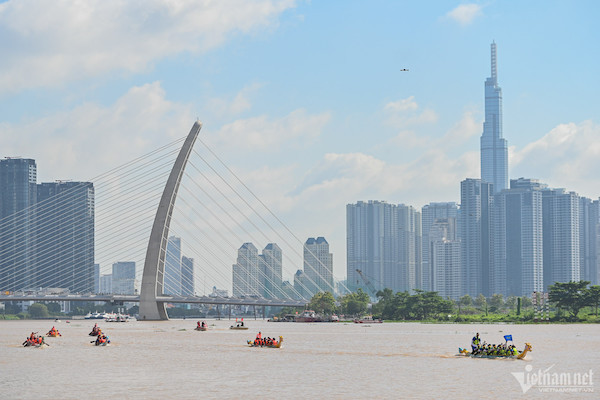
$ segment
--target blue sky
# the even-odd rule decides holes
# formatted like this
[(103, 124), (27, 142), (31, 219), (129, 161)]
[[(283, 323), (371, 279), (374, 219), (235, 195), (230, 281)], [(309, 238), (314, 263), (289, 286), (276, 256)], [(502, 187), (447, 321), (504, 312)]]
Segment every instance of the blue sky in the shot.
[(203, 121), (202, 137), (300, 237), (326, 236), (334, 254), (336, 277), (345, 276), (345, 205), (360, 200), (383, 200), (420, 207), (432, 201), (459, 201), (460, 180), (479, 177), (479, 139), (482, 130), (484, 81), (490, 74), (490, 42), (498, 45), (498, 79), (503, 91), (504, 135), (509, 145), (509, 176), (534, 178), (596, 199), (600, 194), (599, 56), (597, 22), (600, 16), (600, 4), (595, 1), (425, 1), (137, 1), (52, 2), (25, 0), (0, 2), (0, 156), (20, 156), (37, 159), (39, 181), (62, 179), (86, 180), (185, 135), (197, 117)]

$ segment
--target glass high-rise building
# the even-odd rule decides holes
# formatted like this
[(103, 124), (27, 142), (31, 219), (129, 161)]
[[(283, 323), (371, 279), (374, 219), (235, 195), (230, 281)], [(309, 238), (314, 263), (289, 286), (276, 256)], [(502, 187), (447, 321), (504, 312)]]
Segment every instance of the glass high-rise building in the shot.
[(36, 240), (35, 245), (35, 260), (32, 266), (34, 270), (33, 278), (37, 287), (67, 288), (73, 292), (89, 293), (94, 291), (94, 258), (95, 190), (92, 182), (68, 182), (58, 181), (39, 184), (37, 188), (37, 203), (34, 208)]
[(232, 279), (234, 296), (261, 295), (261, 291), (258, 250), (252, 243), (244, 243), (238, 250), (237, 263), (233, 265), (233, 275)]
[(186, 296), (192, 296), (195, 294), (194, 273), (194, 259), (182, 255), (181, 262), (181, 295)]
[(165, 260), (165, 266), (164, 287), (163, 292), (166, 294), (177, 295), (181, 295), (182, 281), (181, 254), (181, 238), (174, 236), (170, 236), (168, 239)]
[(430, 246), (429, 245), (430, 241), (429, 237), (430, 231), (435, 222), (440, 219), (445, 219), (452, 218), (456, 220), (458, 215), (458, 205), (454, 202), (445, 202), (441, 203), (430, 203), (422, 207), (421, 211), (422, 231), (422, 270), (421, 277), (422, 283), (420, 288), (427, 291), (433, 291), (433, 268), (429, 261)]
[(511, 180), (511, 188), (503, 191), (495, 195), (494, 208), (494, 259), (493, 268), (490, 273), (490, 293), (508, 296), (531, 296), (531, 292), (543, 290), (543, 241), (542, 218), (542, 190), (546, 186), (535, 180), (521, 178), (516, 180)]
[(261, 277), (263, 293), (263, 297), (268, 298), (283, 298), (284, 296), (282, 289), (282, 250), (276, 243), (269, 243), (263, 250), (262, 254), (258, 256), (260, 260)]
[(580, 268), (581, 268), (580, 275), (582, 280), (590, 281), (592, 285), (597, 285), (600, 281), (599, 270), (600, 254), (600, 200), (592, 200), (581, 196), (580, 201)]
[(30, 280), (35, 276), (31, 269), (34, 262), (33, 257), (34, 223), (32, 209), (37, 200), (37, 167), (34, 159), (8, 158), (0, 161), (0, 290), (12, 291), (33, 287), (36, 283)]
[(335, 289), (333, 279), (333, 256), (329, 251), (329, 244), (323, 236), (315, 238), (308, 238), (304, 245), (303, 253), (304, 273), (308, 281), (307, 283), (309, 290), (313, 295), (319, 292), (329, 292), (334, 294)]
[(481, 180), (492, 184), (496, 193), (508, 188), (508, 158), (507, 141), (503, 138), (502, 117), (502, 89), (498, 86), (497, 73), (497, 60), (496, 43), (491, 43), (491, 76), (485, 80), (485, 120), (483, 126), (483, 133), (480, 141), (481, 151), (480, 155), (481, 159)]
[[(388, 288), (394, 291), (408, 291), (420, 287), (421, 281), (421, 214), (410, 206), (389, 204), (383, 201), (360, 201), (355, 204), (347, 204), (347, 266), (348, 288), (353, 291), (360, 288), (371, 296), (376, 294), (372, 292)], [(357, 272), (361, 270), (362, 276)]]
[(459, 219), (459, 232), (461, 243), (462, 281), (462, 292), (474, 298), (481, 294), (485, 296), (491, 296), (490, 289), (490, 271), (493, 266), (493, 251), (491, 215), (491, 209), (493, 202), (493, 185), (478, 179), (467, 178), (461, 182), (461, 199)]
[(548, 286), (556, 282), (580, 281), (580, 238), (579, 209), (580, 203), (579, 196), (573, 192), (567, 192), (563, 189), (546, 189), (542, 191), (543, 233), (543, 266), (544, 290), (547, 290)]
[(121, 261), (113, 264), (112, 269), (112, 293), (119, 294), (135, 294), (136, 263), (132, 261)]

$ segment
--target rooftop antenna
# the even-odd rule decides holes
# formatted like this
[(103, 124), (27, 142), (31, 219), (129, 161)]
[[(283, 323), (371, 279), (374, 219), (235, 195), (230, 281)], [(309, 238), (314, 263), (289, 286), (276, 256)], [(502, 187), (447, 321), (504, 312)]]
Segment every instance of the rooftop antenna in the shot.
[(494, 41), (493, 41), (491, 45), (491, 78), (494, 84), (494, 86), (497, 86), (497, 54), (496, 45)]

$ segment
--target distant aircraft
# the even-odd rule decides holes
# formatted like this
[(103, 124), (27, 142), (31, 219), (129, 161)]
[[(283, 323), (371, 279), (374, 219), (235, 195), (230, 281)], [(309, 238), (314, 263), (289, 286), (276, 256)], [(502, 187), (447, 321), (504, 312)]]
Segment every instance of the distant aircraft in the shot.
[(402, 69), (399, 71), (403, 71), (407, 72), (410, 70), (408, 69)]

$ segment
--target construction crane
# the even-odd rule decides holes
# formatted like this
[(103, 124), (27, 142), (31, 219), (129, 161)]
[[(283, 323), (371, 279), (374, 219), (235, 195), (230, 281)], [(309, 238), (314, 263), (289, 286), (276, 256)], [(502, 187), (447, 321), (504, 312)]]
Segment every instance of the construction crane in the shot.
[(364, 275), (360, 269), (356, 269), (356, 271), (360, 276), (372, 294), (376, 299), (377, 295), (377, 292), (374, 287), (373, 285), (368, 278)]

